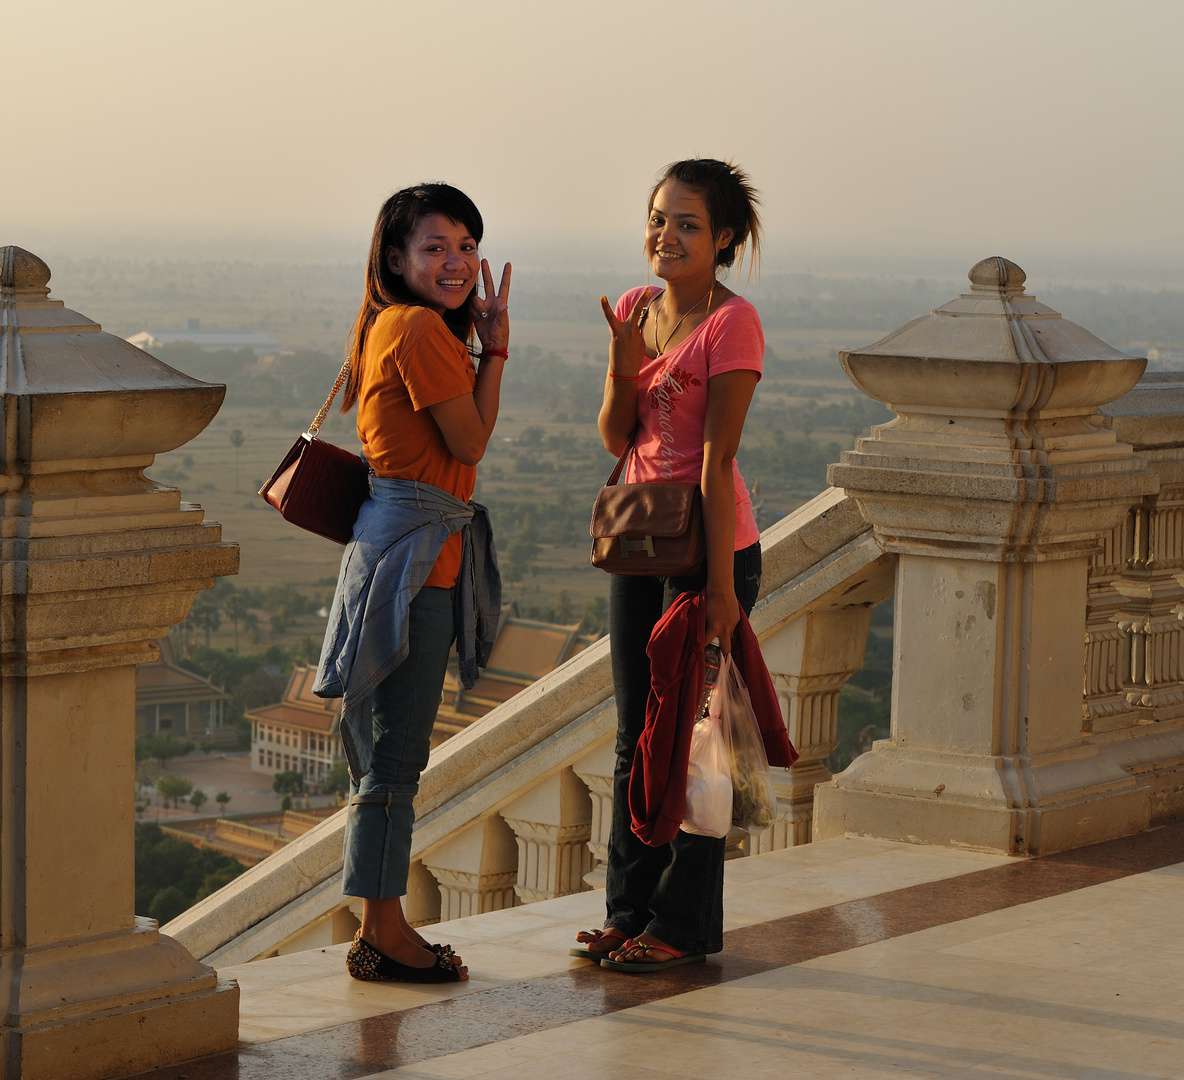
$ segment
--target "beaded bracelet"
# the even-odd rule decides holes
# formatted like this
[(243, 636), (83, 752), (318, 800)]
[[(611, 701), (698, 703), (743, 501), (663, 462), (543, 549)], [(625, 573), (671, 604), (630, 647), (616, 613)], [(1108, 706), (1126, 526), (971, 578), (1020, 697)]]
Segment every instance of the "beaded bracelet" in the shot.
[(481, 358), (492, 356), (504, 359), (508, 359), (508, 349), (487, 346), (482, 349)]

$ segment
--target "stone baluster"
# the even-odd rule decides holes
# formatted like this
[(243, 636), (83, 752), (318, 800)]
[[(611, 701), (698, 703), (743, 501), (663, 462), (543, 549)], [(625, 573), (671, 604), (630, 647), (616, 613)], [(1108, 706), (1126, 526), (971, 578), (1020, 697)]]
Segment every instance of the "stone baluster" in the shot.
[(570, 767), (548, 777), (501, 809), (502, 816), (517, 838), (518, 851), (516, 893), (520, 903), (528, 903), (587, 890), (583, 877), (592, 870), (593, 856), (587, 844), (591, 836), (592, 806), (587, 790)]
[[(514, 835), (502, 819), (494, 815), (450, 836), (443, 842), (434, 846), (422, 861), (439, 886), (439, 919), (449, 920), (515, 906), (515, 885), (518, 880), (518, 850)], [(420, 908), (408, 894), (409, 918), (416, 916), (418, 924), (427, 920), (420, 918)]]
[(1142, 724), (1184, 721), (1184, 627), (1179, 617), (1184, 608), (1184, 379), (1179, 372), (1147, 373), (1132, 391), (1101, 409), (1105, 424), (1146, 460), (1159, 476), (1159, 491), (1135, 504), (1109, 536), (1090, 568), (1086, 696), (1084, 707), (1085, 729), (1100, 738)]
[(793, 621), (762, 642), (762, 651), (781, 703), (791, 741), (801, 756), (791, 769), (772, 771), (779, 804), (778, 820), (766, 830), (752, 834), (747, 853), (756, 854), (811, 842), (815, 786), (829, 781), (832, 775), (823, 763), (837, 745), (837, 702), (844, 682), (862, 667), (870, 622), (870, 605), (809, 613)]
[(591, 751), (573, 764), (573, 772), (585, 783), (591, 802), (591, 819), (588, 846), (593, 862), (593, 868), (584, 875), (584, 881), (591, 888), (603, 888), (605, 883), (612, 815), (612, 781), (616, 758), (614, 737), (604, 740)]
[(1081, 698), (1088, 567), (1101, 538), (1121, 523), (1131, 507), (1159, 489), (1158, 476), (1106, 427), (1097, 409), (1132, 389), (1146, 362), (1119, 352), (1023, 292), (1024, 271), (1003, 258), (990, 258), (971, 268), (971, 291), (864, 349), (840, 354), (847, 375), (869, 396), (890, 404), (899, 417), (861, 440), (830, 471), (830, 480), (855, 499), (884, 551), (897, 553), (892, 734), (815, 793), (815, 839), (851, 832), (1023, 854), (1053, 851), (1140, 830), (1150, 819), (1149, 787), (1128, 769), (1114, 744), (1101, 744), (1082, 733)]
[(178, 491), (144, 478), (156, 454), (186, 443), (210, 422), (222, 401), (224, 387), (202, 384), (173, 370), (48, 297), (49, 267), (25, 250), (0, 248), (0, 375), (3, 385), (0, 543), (3, 587), (0, 605), (0, 950), (7, 1006), (0, 1038), (0, 1075), (8, 1079), (85, 1080), (124, 1074), (236, 1045), (239, 991), (134, 912), (134, 665), (156, 658), (155, 640), (186, 615), (196, 593), (238, 569), (237, 547), (221, 542), (219, 526), (203, 522), (202, 508), (181, 502)]

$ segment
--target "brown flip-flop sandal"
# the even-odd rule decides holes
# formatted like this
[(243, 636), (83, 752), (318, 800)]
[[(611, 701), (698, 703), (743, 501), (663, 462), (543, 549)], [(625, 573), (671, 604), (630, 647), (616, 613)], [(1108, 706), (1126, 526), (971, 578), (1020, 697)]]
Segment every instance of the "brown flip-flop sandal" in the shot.
[(630, 939), (625, 944), (620, 951), (630, 948), (641, 948), (647, 955), (650, 951), (667, 953), (671, 958), (667, 960), (632, 960), (614, 961), (605, 956), (600, 962), (601, 966), (610, 970), (636, 974), (657, 971), (703, 961), (707, 958), (705, 953), (690, 953), (684, 954), (665, 946), (658, 946)]
[[(594, 944), (605, 940), (616, 941), (623, 944), (629, 939), (616, 928), (610, 927), (604, 930), (596, 929), (582, 932), (593, 935), (593, 940), (587, 944)], [(594, 950), (584, 947), (574, 947), (569, 949), (569, 955), (594, 960), (599, 960), (607, 955), (613, 949), (600, 949)]]

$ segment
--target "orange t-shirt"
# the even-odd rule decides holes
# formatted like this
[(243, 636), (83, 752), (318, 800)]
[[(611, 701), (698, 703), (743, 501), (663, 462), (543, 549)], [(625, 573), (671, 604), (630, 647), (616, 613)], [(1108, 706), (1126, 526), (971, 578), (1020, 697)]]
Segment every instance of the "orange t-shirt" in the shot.
[[(435, 486), (466, 502), (472, 497), (477, 469), (454, 458), (427, 407), (474, 392), (476, 374), (470, 355), (436, 312), (421, 306), (394, 305), (381, 311), (367, 334), (363, 355), (358, 403), (357, 430), (367, 461), (377, 476), (419, 481)], [(453, 587), (460, 567), (463, 540), (458, 532), (448, 539), (424, 585), (440, 587)]]

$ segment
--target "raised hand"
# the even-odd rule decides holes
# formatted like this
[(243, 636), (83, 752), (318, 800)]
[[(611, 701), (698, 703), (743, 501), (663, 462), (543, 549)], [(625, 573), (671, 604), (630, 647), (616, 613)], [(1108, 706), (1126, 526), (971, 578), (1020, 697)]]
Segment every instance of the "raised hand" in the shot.
[(511, 263), (504, 264), (499, 290), (494, 292), (492, 275), (488, 261), (482, 258), (481, 264), (484, 297), (474, 295), (471, 301), (471, 310), (478, 337), (484, 347), (507, 348), (509, 340), (508, 296), (511, 278)]
[(606, 297), (601, 296), (601, 306), (611, 331), (609, 354), (609, 372), (616, 377), (630, 379), (637, 377), (645, 357), (645, 349), (642, 325), (642, 310), (646, 309), (652, 291), (648, 287), (637, 299), (625, 321), (618, 319)]

